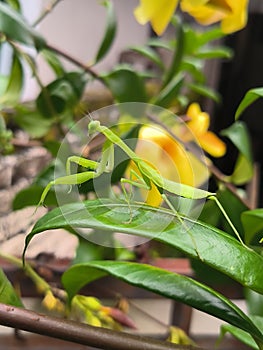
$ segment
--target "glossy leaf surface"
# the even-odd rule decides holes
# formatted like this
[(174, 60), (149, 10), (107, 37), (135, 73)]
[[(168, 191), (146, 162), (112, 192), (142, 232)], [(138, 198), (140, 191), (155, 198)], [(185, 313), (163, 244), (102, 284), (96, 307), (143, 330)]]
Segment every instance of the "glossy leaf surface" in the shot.
[(129, 204), (103, 199), (74, 203), (66, 205), (55, 209), (44, 216), (37, 222), (31, 232), (26, 239), (26, 247), (35, 235), (45, 230), (60, 228), (92, 228), (104, 230), (106, 235), (110, 232), (120, 232), (154, 239), (174, 247), (182, 251), (186, 254), (197, 259), (201, 259), (205, 263), (222, 272), (234, 279), (243, 285), (263, 294), (263, 276), (262, 272), (263, 262), (263, 258), (254, 251), (244, 246), (234, 238), (227, 234), (213, 227), (203, 223), (186, 218), (181, 217), (184, 223), (183, 226), (172, 211), (164, 209), (151, 207), (140, 204)]
[(146, 289), (164, 296), (173, 299), (183, 302), (193, 307), (217, 317), (241, 328), (251, 333), (259, 339), (263, 340), (263, 335), (246, 315), (236, 306), (229, 300), (222, 295), (214, 291), (208, 287), (188, 277), (184, 276), (145, 264), (125, 262), (107, 261), (95, 261), (88, 263), (76, 265), (65, 272), (62, 278), (63, 284), (68, 293), (70, 299), (76, 294), (81, 287), (90, 282), (109, 274), (133, 285)]

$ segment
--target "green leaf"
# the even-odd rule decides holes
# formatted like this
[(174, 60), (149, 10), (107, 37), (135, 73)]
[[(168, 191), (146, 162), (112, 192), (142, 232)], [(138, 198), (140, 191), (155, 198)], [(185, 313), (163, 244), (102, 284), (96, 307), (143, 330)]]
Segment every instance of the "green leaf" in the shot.
[(25, 45), (34, 46), (38, 49), (45, 47), (45, 42), (44, 38), (39, 35), (35, 30), (28, 25), (23, 17), (16, 11), (5, 3), (0, 2), (0, 32), (4, 33), (8, 39), (13, 41), (17, 41)]
[[(246, 288), (245, 289), (245, 297), (248, 310), (248, 311), (250, 315), (254, 315), (261, 316), (263, 321), (263, 295), (256, 292), (250, 289)], [(263, 323), (262, 325), (262, 330), (263, 328)]]
[(53, 70), (57, 77), (62, 77), (65, 73), (65, 71), (61, 62), (58, 57), (54, 52), (50, 50), (45, 49), (41, 51), (41, 54), (46, 61)]
[(229, 59), (232, 57), (233, 53), (231, 49), (223, 46), (212, 46), (210, 47), (202, 48), (195, 53), (195, 57), (199, 58), (200, 59), (207, 59), (222, 58)]
[(106, 28), (105, 32), (104, 37), (101, 43), (96, 56), (95, 63), (97, 63), (103, 58), (104, 58), (110, 49), (112, 45), (116, 35), (117, 23), (116, 17), (113, 5), (113, 2), (108, 0), (103, 2), (103, 5), (106, 7), (107, 11), (107, 19)]
[(22, 301), (20, 299), (16, 293), (13, 287), (1, 268), (0, 269), (0, 302), (6, 304), (15, 306), (19, 307), (23, 307)]
[(225, 34), (224, 34), (219, 26), (210, 27), (212, 28), (198, 33), (197, 37), (198, 45), (198, 46), (202, 46), (207, 44), (212, 41), (219, 39), (225, 36)]
[[(51, 229), (72, 227), (75, 228), (98, 228), (105, 230), (105, 234), (112, 232), (119, 232), (154, 239), (178, 249), (190, 256), (201, 260), (205, 263), (231, 277), (243, 285), (263, 294), (263, 276), (262, 272), (263, 262), (263, 258), (254, 251), (244, 246), (234, 238), (216, 228), (197, 221), (193, 223), (192, 219), (181, 217), (185, 224), (183, 225), (178, 220), (174, 213), (170, 210), (146, 206), (142, 204), (129, 204), (103, 199), (100, 200), (93, 200), (66, 205), (49, 212), (38, 221), (26, 239), (25, 250), (33, 237), (40, 232)], [(190, 227), (186, 233), (185, 226)], [(132, 214), (132, 220), (128, 225), (127, 222), (131, 219)]]
[(157, 52), (150, 47), (147, 46), (143, 47), (135, 46), (130, 47), (130, 49), (138, 53), (152, 61), (154, 63), (162, 69), (164, 69), (164, 64)]
[(221, 98), (219, 94), (213, 89), (201, 84), (193, 83), (191, 83), (187, 85), (189, 88), (190, 89), (199, 95), (210, 98), (211, 99), (218, 103), (220, 102)]
[(180, 73), (174, 77), (160, 92), (158, 96), (152, 99), (151, 102), (156, 105), (164, 107), (169, 107), (173, 101), (177, 98), (180, 91), (182, 87), (184, 82), (185, 76), (183, 73)]
[(16, 10), (20, 12), (21, 9), (19, 0), (6, 0), (6, 2)]
[[(227, 332), (229, 333), (243, 343), (252, 348), (258, 350), (259, 348), (257, 344), (250, 334), (247, 332), (243, 330), (238, 327), (233, 326), (233, 325), (226, 324), (221, 326), (221, 332), (220, 337), (217, 343), (219, 343), (224, 336)], [(250, 316), (250, 318), (257, 327), (262, 331), (263, 331), (263, 318), (261, 317), (254, 316)]]
[(53, 81), (45, 87), (42, 90), (37, 98), (36, 102), (38, 109), (45, 118), (52, 118), (56, 116), (64, 113), (68, 108), (71, 112), (79, 101), (83, 93), (86, 82), (84, 74), (81, 72), (68, 72), (64, 76)]
[(101, 77), (105, 82), (114, 96), (117, 101), (121, 103), (124, 102), (147, 102), (148, 98), (146, 92), (143, 79), (140, 75), (135, 72), (130, 68), (126, 67), (118, 67), (114, 69), (114, 70), (107, 74), (101, 75)]
[(221, 134), (229, 138), (236, 147), (240, 153), (235, 166), (233, 173), (230, 178), (231, 181), (236, 184), (239, 185), (243, 184), (250, 180), (253, 174), (253, 161), (250, 140), (249, 133), (245, 124), (241, 121), (237, 121), (228, 128), (222, 131)]
[(22, 92), (24, 74), (23, 73), (23, 68), (21, 63), (20, 60), (16, 54), (13, 54), (13, 57), (11, 71), (9, 76), (9, 80), (4, 93), (3, 94), (0, 98), (0, 105), (3, 105), (12, 106), (18, 102), (20, 98), (21, 90)]
[(263, 97), (263, 88), (254, 88), (256, 89), (252, 89), (247, 92), (242, 100), (239, 105), (236, 111), (235, 117), (236, 121), (247, 107), (248, 107), (259, 98), (262, 97)]
[(42, 116), (38, 111), (29, 109), (25, 106), (21, 105), (16, 107), (14, 116), (13, 117), (16, 123), (32, 137), (35, 138), (39, 138), (45, 136), (51, 127), (54, 121), (51, 119), (47, 119)]
[[(44, 187), (36, 185), (33, 185), (29, 187), (18, 192), (15, 197), (12, 203), (12, 206), (13, 210), (18, 210), (28, 206), (36, 206), (38, 203), (40, 199), (42, 193), (44, 189)], [(53, 206), (57, 205), (56, 195), (54, 191), (51, 190), (48, 194), (45, 201), (45, 205), (49, 206)]]
[[(263, 230), (263, 210), (261, 207), (260, 209), (256, 209), (243, 212), (241, 216), (241, 218), (245, 233), (245, 241), (248, 245), (251, 242), (255, 234)], [(260, 236), (263, 236), (262, 232)]]
[(183, 26), (179, 23), (178, 22), (177, 40), (176, 44), (177, 43), (176, 47), (173, 51), (174, 53), (171, 64), (166, 73), (164, 78), (163, 87), (170, 83), (171, 80), (179, 73), (181, 64), (182, 62), (185, 51), (185, 32)]
[(94, 262), (76, 265), (68, 269), (62, 276), (62, 282), (69, 295), (70, 300), (78, 291), (82, 287), (86, 284), (108, 274), (118, 278), (130, 284), (146, 289), (164, 296), (187, 304), (193, 307), (239, 327), (249, 332), (259, 339), (263, 341), (263, 335), (257, 327), (253, 323), (238, 307), (225, 297), (206, 286), (188, 277), (184, 276), (158, 268), (152, 266), (139, 263), (108, 261), (92, 261)]

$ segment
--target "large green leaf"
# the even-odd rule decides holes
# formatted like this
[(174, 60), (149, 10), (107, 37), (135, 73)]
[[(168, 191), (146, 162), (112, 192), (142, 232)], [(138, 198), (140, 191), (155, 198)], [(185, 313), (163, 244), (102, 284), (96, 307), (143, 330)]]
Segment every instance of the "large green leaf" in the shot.
[(131, 69), (132, 68), (126, 67), (121, 66), (114, 69), (114, 70), (107, 74), (102, 75), (101, 77), (105, 82), (114, 96), (117, 101), (121, 103), (124, 102), (147, 102), (148, 99), (145, 88), (143, 78)]
[(263, 95), (263, 88), (254, 88), (256, 89), (252, 89), (247, 92), (242, 100), (239, 105), (236, 111), (235, 117), (236, 121), (247, 107), (248, 107), (259, 98), (261, 97), (262, 99)]
[(16, 293), (13, 287), (10, 282), (7, 278), (2, 269), (0, 267), (0, 302), (5, 304), (21, 307), (23, 306), (22, 302)]
[(103, 2), (103, 4), (107, 10), (107, 19), (106, 28), (105, 32), (104, 37), (101, 43), (96, 56), (95, 63), (98, 63), (101, 59), (105, 57), (111, 47), (116, 35), (117, 23), (116, 17), (113, 5), (113, 2), (107, 0)]
[(17, 41), (26, 45), (34, 46), (38, 49), (45, 47), (45, 40), (32, 28), (28, 25), (23, 17), (16, 11), (5, 3), (0, 2), (0, 31), (9, 39), (13, 41)]
[(253, 160), (250, 141), (249, 133), (245, 124), (241, 121), (237, 121), (228, 128), (221, 132), (222, 135), (228, 137), (237, 148), (240, 153), (239, 154), (233, 173), (230, 178), (232, 182), (238, 185), (241, 185), (245, 183), (250, 180), (253, 174)]
[[(242, 284), (260, 293), (263, 293), (263, 276), (262, 272), (263, 262), (263, 258), (253, 250), (244, 246), (234, 238), (227, 234), (211, 226), (197, 221), (195, 222), (188, 218), (181, 218), (184, 222), (183, 226), (177, 216), (170, 210), (159, 208), (150, 207), (139, 203), (138, 204), (119, 202), (106, 199), (93, 200), (66, 205), (49, 212), (37, 222), (29, 235), (27, 236), (25, 250), (33, 237), (37, 234), (45, 230), (60, 228), (97, 228), (105, 231), (105, 235), (110, 232), (120, 232), (145, 237), (149, 239), (154, 239), (178, 249), (192, 257), (201, 260), (205, 263), (229, 276)], [(190, 227), (187, 232), (186, 227)]]
[(78, 290), (86, 284), (108, 274), (112, 275), (131, 284), (179, 301), (226, 321), (248, 332), (262, 341), (263, 335), (253, 323), (241, 310), (225, 297), (206, 286), (188, 277), (184, 276), (145, 264), (127, 262), (107, 261), (95, 261), (88, 263), (75, 265), (69, 269), (63, 274), (62, 279), (63, 284), (68, 293), (70, 300), (78, 291)]

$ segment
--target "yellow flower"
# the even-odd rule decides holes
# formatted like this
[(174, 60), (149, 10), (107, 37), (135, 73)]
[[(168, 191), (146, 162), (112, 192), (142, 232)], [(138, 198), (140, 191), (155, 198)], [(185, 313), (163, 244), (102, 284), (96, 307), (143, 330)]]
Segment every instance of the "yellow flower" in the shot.
[(209, 115), (201, 110), (199, 104), (193, 102), (189, 107), (186, 113), (187, 117), (191, 120), (185, 124), (188, 127), (184, 127), (184, 130), (181, 130), (181, 134), (180, 136), (183, 141), (190, 141), (196, 139), (202, 148), (208, 153), (214, 157), (220, 157), (224, 155), (226, 151), (226, 146), (224, 142), (220, 139), (212, 132), (208, 130), (210, 122), (210, 118)]
[(247, 14), (248, 0), (181, 0), (181, 9), (186, 12), (187, 12), (196, 19), (199, 23), (203, 25), (207, 25), (215, 23), (221, 21), (221, 27), (223, 32), (227, 34), (237, 31), (245, 27), (247, 20)]
[(150, 21), (153, 29), (159, 36), (163, 33), (170, 21), (170, 20), (174, 13), (178, 3), (178, 0), (140, 0), (140, 5), (135, 9), (134, 13), (137, 20), (140, 24), (145, 24)]
[[(247, 14), (248, 0), (181, 0), (180, 4), (183, 11), (187, 12), (197, 20), (201, 25), (209, 25), (221, 21), (221, 25), (223, 33), (231, 33), (241, 29), (246, 25), (247, 19)], [(164, 32), (172, 17), (180, 0), (140, 0), (140, 5), (135, 9), (134, 13), (137, 20), (141, 25), (150, 22), (155, 32), (160, 35)]]
[[(198, 187), (207, 179), (209, 175), (206, 167), (189, 152), (185, 150), (184, 146), (171, 137), (166, 131), (159, 127), (151, 125), (141, 127), (137, 144), (135, 151), (137, 155), (146, 161), (165, 178), (176, 182), (193, 186)], [(162, 198), (158, 190), (154, 184), (150, 184), (152, 185), (151, 191), (143, 190), (140, 191), (146, 202), (147, 203), (153, 206), (158, 206), (162, 203)], [(127, 175), (129, 176), (131, 169), (141, 177), (137, 168), (132, 162), (128, 168)], [(136, 176), (132, 176), (132, 180), (136, 181), (140, 181)]]

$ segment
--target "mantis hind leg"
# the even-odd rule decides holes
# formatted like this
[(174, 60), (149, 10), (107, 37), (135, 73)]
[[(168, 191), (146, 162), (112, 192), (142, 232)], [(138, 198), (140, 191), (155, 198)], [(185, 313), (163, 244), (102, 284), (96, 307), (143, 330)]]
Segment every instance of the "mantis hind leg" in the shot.
[(216, 203), (221, 212), (230, 226), (236, 236), (240, 242), (243, 246), (247, 247), (243, 241), (238, 231), (232, 222), (230, 218), (223, 207), (219, 200), (214, 196), (209, 196), (208, 199), (214, 200)]
[[(144, 180), (144, 178), (139, 175), (136, 171), (132, 170), (130, 170), (130, 179), (122, 178), (120, 181), (122, 190), (126, 201), (128, 205), (130, 214), (130, 218), (126, 223), (128, 224), (132, 222), (132, 210), (130, 204), (133, 194), (131, 188), (129, 192), (127, 190), (125, 186), (125, 184), (128, 184), (135, 187), (143, 189), (150, 190), (151, 188)], [(131, 179), (132, 175), (135, 179), (136, 178), (140, 181), (133, 180)]]
[(180, 216), (177, 211), (174, 207), (173, 205), (165, 194), (161, 194), (162, 197), (165, 202), (168, 206), (174, 213), (179, 222), (185, 229), (185, 231), (189, 236), (193, 244), (194, 248), (195, 251), (198, 257), (202, 262), (203, 260), (203, 259), (200, 254), (198, 250), (197, 244), (196, 241), (191, 232), (187, 226), (184, 221)]

